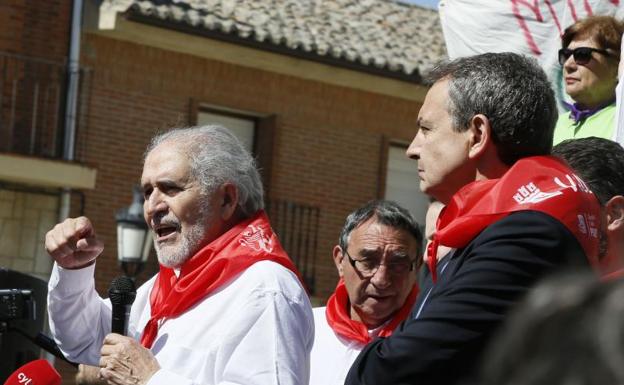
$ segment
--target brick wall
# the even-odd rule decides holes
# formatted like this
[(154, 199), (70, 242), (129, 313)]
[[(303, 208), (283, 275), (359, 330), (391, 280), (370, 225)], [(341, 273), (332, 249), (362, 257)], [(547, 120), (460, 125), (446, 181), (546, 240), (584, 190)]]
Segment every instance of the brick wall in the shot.
[[(271, 185), (271, 198), (288, 200), (321, 207), (316, 276), (318, 298), (323, 301), (334, 288), (337, 277), (330, 254), (346, 215), (358, 206), (377, 196), (383, 136), (408, 141), (412, 139), (419, 105), (406, 100), (296, 78), (119, 41), (98, 35), (86, 34), (83, 38), (83, 64), (91, 69), (88, 117), (79, 128), (79, 146), (86, 150), (80, 157), (99, 169), (96, 190), (86, 192), (86, 213), (96, 224), (98, 233), (108, 246), (97, 265), (97, 288), (105, 291), (111, 278), (119, 273), (115, 260), (114, 211), (131, 202), (131, 186), (140, 179), (142, 152), (150, 137), (159, 130), (191, 122), (190, 109), (192, 100), (213, 105), (278, 117)], [(154, 262), (145, 276), (156, 271)]]
[(56, 61), (64, 61), (67, 55), (69, 43), (69, 35), (71, 27), (71, 17), (72, 1), (68, 0), (2, 0), (0, 4), (0, 51), (6, 51), (27, 56), (43, 58)]
[[(58, 195), (31, 193), (0, 189), (0, 265), (35, 275), (46, 280), (49, 276), (51, 264), (43, 248), (43, 236), (58, 220)], [(59, 63), (65, 62), (68, 51), (72, 1), (64, 0), (39, 1), (35, 0), (8, 0), (0, 2), (0, 52), (19, 55)], [(15, 140), (15, 146), (10, 146), (6, 143), (0, 143), (0, 150), (21, 151), (20, 140), (30, 136), (33, 112), (33, 87), (27, 87), (23, 82), (35, 79), (39, 82), (46, 72), (62, 72), (62, 66), (42, 64), (37, 61), (23, 60), (12, 55), (10, 59), (4, 59), (4, 75), (11, 71), (16, 72), (13, 77), (5, 78), (0, 94), (4, 96), (0, 109), (4, 120), (0, 120), (0, 137), (7, 142), (7, 130), (11, 130), (8, 120), (11, 98), (17, 97), (15, 132), (8, 136)], [(47, 104), (39, 104), (37, 131), (56, 125), (58, 117), (55, 110)], [(54, 92), (60, 92), (63, 86), (62, 80), (54, 81)], [(17, 95), (13, 94), (11, 88), (11, 81), (18, 81)], [(47, 83), (43, 81), (39, 86), (42, 95), (49, 91), (46, 87)], [(58, 103), (61, 110), (61, 103), (54, 97), (50, 97), (51, 104)], [(53, 150), (38, 152), (46, 156), (52, 155)], [(39, 138), (51, 143), (53, 139), (49, 137)]]
[[(22, 192), (0, 188), (0, 265), (37, 276), (43, 279), (48, 280), (51, 264), (43, 248), (43, 239), (45, 234), (58, 220), (58, 196), (47, 194)], [(0, 2), (0, 51), (59, 63), (65, 62), (68, 51), (72, 1), (64, 0), (39, 1), (35, 0), (7, 0)], [(5, 97), (0, 108), (4, 114), (0, 131), (8, 130), (8, 114), (11, 80), (19, 80), (23, 77), (31, 80), (43, 72), (57, 70), (57, 67), (43, 68), (34, 68), (33, 62), (12, 58), (20, 64), (6, 64), (5, 75), (8, 67), (14, 71), (23, 71), (22, 75), (7, 79), (0, 92)], [(32, 115), (32, 95), (24, 95), (26, 88), (20, 83), (17, 97), (16, 126), (21, 128), (12, 134), (16, 142), (30, 135), (30, 125), (20, 124)], [(46, 114), (49, 105), (40, 105), (38, 129), (56, 124), (54, 113)], [(41, 83), (41, 93), (45, 92), (45, 83)], [(20, 146), (16, 145), (8, 150), (19, 150)], [(5, 149), (6, 143), (1, 143), (0, 148)], [(27, 126), (29, 131), (22, 130)]]
[(72, 1), (68, 0), (2, 0), (0, 7), (0, 151), (47, 157), (59, 157), (58, 137), (61, 133), (59, 116), (64, 110), (65, 64), (68, 51)]

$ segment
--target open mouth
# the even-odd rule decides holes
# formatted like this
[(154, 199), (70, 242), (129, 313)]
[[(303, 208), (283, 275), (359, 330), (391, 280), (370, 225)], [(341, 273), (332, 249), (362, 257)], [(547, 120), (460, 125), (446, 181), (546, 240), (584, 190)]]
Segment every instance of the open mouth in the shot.
[(174, 225), (164, 224), (160, 224), (160, 225), (155, 228), (154, 229), (154, 233), (155, 232), (157, 236), (156, 241), (160, 242), (165, 240), (171, 237), (176, 233), (177, 233), (178, 227)]

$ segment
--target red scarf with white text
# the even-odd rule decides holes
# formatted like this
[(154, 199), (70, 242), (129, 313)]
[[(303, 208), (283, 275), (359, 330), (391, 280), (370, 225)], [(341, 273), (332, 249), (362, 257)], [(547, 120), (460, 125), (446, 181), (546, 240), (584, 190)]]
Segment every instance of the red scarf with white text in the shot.
[(598, 235), (600, 223), (600, 207), (598, 201), (588, 187), (570, 168), (557, 158), (549, 156), (537, 156), (520, 159), (500, 178), (473, 182), (465, 186), (454, 195), (439, 216), (434, 237), (428, 248), (428, 264), (434, 283), (437, 278), (436, 268), (437, 260), (437, 249), (440, 244), (454, 248), (463, 248), (483, 230), (491, 224), (516, 211), (532, 210), (546, 213), (564, 224), (574, 235), (582, 247), (592, 266), (598, 267)]
[[(330, 326), (334, 332), (344, 338), (364, 344), (369, 343), (372, 339), (369, 335), (367, 326), (360, 321), (352, 320), (350, 314), (350, 307), (348, 295), (343, 279), (340, 279), (334, 292), (327, 302), (326, 311), (326, 318)], [(418, 288), (415, 284), (404, 304), (390, 321), (382, 328), (377, 336), (384, 337), (391, 335), (394, 330), (409, 314), (415, 302), (418, 292)]]
[(264, 211), (259, 211), (255, 216), (239, 223), (199, 251), (183, 265), (178, 279), (172, 269), (162, 266), (150, 294), (151, 317), (144, 330), (141, 339), (141, 344), (147, 348), (151, 347), (157, 335), (159, 325), (167, 319), (177, 317), (191, 307), (221, 286), (230, 282), (232, 278), (256, 262), (267, 260), (275, 262), (294, 272), (299, 277), (296, 268), (283, 249), (271, 228), (267, 217)]

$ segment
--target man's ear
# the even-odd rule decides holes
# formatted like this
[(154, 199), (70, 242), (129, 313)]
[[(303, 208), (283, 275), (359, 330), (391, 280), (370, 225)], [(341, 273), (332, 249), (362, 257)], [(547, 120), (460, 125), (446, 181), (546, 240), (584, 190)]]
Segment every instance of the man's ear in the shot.
[(624, 196), (620, 195), (616, 195), (609, 200), (605, 205), (606, 218), (607, 224), (607, 231), (611, 232), (624, 229)]
[(342, 263), (344, 258), (344, 254), (340, 246), (336, 245), (333, 249), (333, 259), (337, 269), (340, 278), (342, 278), (344, 273), (343, 271), (343, 267)]
[(481, 158), (489, 146), (492, 139), (491, 132), (491, 128), (489, 120), (484, 114), (475, 114), (469, 122), (468, 133), (470, 136), (470, 146), (468, 154), (469, 158), (474, 159)]
[(220, 214), (223, 221), (227, 221), (231, 219), (235, 214), (238, 207), (239, 197), (238, 189), (236, 185), (229, 182), (227, 182), (220, 186), (219, 190), (220, 198)]

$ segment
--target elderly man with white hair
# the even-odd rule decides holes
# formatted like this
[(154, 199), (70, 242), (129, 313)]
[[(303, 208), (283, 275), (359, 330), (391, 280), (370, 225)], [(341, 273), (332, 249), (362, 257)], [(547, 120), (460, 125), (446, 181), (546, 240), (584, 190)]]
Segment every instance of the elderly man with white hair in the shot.
[(113, 384), (307, 384), (309, 373), (309, 355), (313, 340), (314, 328), (310, 304), (292, 263), (280, 245), (263, 210), (263, 193), (259, 175), (252, 158), (229, 131), (219, 126), (206, 126), (169, 131), (153, 139), (146, 152), (141, 182), (145, 198), (144, 216), (153, 234), (161, 272), (139, 288), (130, 313), (128, 338), (111, 332), (111, 303), (99, 297), (94, 288), (95, 259), (104, 251), (92, 224), (86, 217), (68, 219), (54, 227), (46, 236), (46, 249), (55, 262), (49, 285), (49, 306), (50, 326), (61, 349), (70, 360), (100, 366), (100, 377)]

